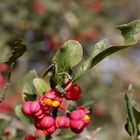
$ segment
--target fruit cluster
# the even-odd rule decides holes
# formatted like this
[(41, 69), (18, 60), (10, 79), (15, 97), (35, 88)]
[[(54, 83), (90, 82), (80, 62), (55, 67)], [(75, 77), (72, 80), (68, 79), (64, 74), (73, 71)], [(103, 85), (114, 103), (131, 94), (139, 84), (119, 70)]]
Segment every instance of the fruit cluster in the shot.
[[(73, 132), (78, 133), (82, 132), (85, 127), (90, 123), (90, 118), (87, 114), (90, 112), (84, 107), (79, 107), (74, 111), (68, 111), (68, 113), (65, 113), (65, 115), (58, 116), (58, 109), (61, 108), (61, 104), (64, 98), (68, 100), (76, 100), (80, 98), (81, 92), (80, 87), (76, 84), (68, 84), (70, 85), (66, 85), (66, 91), (64, 94), (60, 94), (56, 89), (52, 89), (43, 94), (41, 97), (33, 101), (27, 101), (23, 104), (22, 109), (22, 110), (25, 115), (32, 116), (34, 117), (34, 123), (35, 127), (39, 130), (42, 130), (47, 136), (47, 134), (51, 134), (55, 132), (57, 128), (66, 128), (70, 127)], [(53, 112), (57, 111), (56, 112), (56, 113)]]
[(7, 72), (9, 69), (8, 65), (3, 63), (0, 63), (0, 87), (4, 85), (5, 79), (3, 75), (3, 73)]

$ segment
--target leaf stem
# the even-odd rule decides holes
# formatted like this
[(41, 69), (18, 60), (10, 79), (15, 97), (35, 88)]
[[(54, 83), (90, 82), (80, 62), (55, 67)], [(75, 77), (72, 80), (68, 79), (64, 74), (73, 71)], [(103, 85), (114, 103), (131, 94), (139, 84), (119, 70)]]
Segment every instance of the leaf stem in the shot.
[(2, 103), (2, 102), (5, 98), (10, 84), (11, 71), (9, 72), (8, 73), (6, 84), (4, 87), (3, 91), (0, 97), (0, 103)]
[(51, 135), (46, 135), (45, 138), (45, 140), (51, 140)]

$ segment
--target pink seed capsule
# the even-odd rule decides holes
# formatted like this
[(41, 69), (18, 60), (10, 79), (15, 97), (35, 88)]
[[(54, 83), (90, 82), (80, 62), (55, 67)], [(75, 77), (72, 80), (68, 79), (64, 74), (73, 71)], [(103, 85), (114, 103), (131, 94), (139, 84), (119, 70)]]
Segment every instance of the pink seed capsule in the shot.
[(42, 130), (43, 129), (40, 123), (40, 119), (36, 118), (34, 120), (34, 124), (37, 129)]
[(43, 131), (45, 135), (46, 133), (46, 135), (54, 133), (56, 130), (56, 128), (54, 124), (53, 126), (49, 128), (44, 130), (45, 131)]
[(56, 100), (60, 102), (62, 102), (63, 99), (60, 94), (56, 89), (51, 89), (51, 90), (45, 93), (44, 96), (46, 98)]
[(48, 128), (52, 127), (55, 123), (53, 116), (49, 115), (47, 115), (40, 120), (40, 124), (42, 127), (47, 129)]
[(61, 102), (63, 101), (63, 99), (58, 91), (54, 89), (51, 89), (51, 90), (47, 92), (41, 97), (40, 96), (39, 102), (42, 108), (43, 107), (53, 107), (51, 108), (55, 107), (59, 107)]
[(72, 111), (70, 114), (70, 119), (73, 120), (81, 120), (83, 116), (84, 115), (79, 112), (79, 111), (75, 110), (77, 111)]
[(83, 127), (80, 129), (75, 129), (71, 127), (71, 129), (74, 133), (78, 134), (82, 132), (84, 129), (84, 127)]
[(71, 130), (76, 133), (81, 133), (82, 132), (84, 128), (84, 124), (83, 121), (79, 120), (80, 121), (71, 120), (70, 122)]
[(90, 112), (86, 107), (82, 106), (79, 107), (75, 110), (81, 111), (85, 114), (91, 113)]
[(84, 126), (87, 126), (90, 122), (90, 117), (87, 115), (85, 115), (82, 119), (82, 120), (84, 124)]
[(46, 115), (43, 114), (41, 115), (36, 118), (41, 119)]
[(44, 94), (44, 96), (45, 98), (54, 99), (56, 98), (56, 93), (58, 92), (54, 89), (52, 89), (50, 90)]
[(40, 119), (44, 117), (44, 112), (43, 114), (42, 110), (39, 110), (38, 112), (34, 114), (35, 117), (40, 118)]
[(81, 95), (81, 91), (80, 87), (76, 84), (72, 84), (70, 88), (66, 91), (65, 96), (66, 99), (69, 100), (74, 100), (74, 101), (79, 99)]
[(55, 120), (56, 127), (61, 128), (66, 128), (70, 126), (70, 120), (67, 116), (63, 115), (64, 116), (58, 116)]
[(30, 109), (30, 107), (32, 103), (32, 101), (28, 101), (24, 103), (22, 107), (22, 110), (24, 114), (28, 115), (32, 115), (32, 113)]
[(39, 110), (40, 112), (41, 106), (40, 108), (39, 101), (37, 99), (36, 101), (32, 101), (30, 108), (30, 109), (33, 114), (38, 112)]

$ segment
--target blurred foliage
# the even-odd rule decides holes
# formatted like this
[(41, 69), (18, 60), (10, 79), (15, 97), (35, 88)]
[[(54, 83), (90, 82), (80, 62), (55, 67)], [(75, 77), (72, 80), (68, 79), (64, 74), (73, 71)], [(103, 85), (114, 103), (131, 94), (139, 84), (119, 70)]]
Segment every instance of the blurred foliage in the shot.
[[(21, 85), (26, 72), (31, 69), (36, 69), (39, 75), (51, 64), (52, 57), (55, 51), (68, 39), (75, 39), (81, 43), (84, 48), (84, 56), (85, 58), (90, 55), (93, 45), (100, 40), (105, 38), (109, 39), (109, 42), (114, 45), (118, 45), (122, 40), (118, 35), (119, 33), (113, 28), (118, 24), (127, 23), (133, 20), (140, 18), (140, 14), (138, 11), (140, 7), (140, 1), (138, 0), (130, 1), (132, 0), (120, 0), (116, 1), (108, 0), (76, 0), (30, 0), (0, 0), (0, 51), (0, 62), (7, 58), (14, 46), (16, 40), (21, 38), (27, 46), (27, 52), (15, 63), (11, 80), (10, 87), (7, 96), (2, 105), (0, 103), (0, 117), (8, 122), (8, 127), (4, 124), (0, 123), (1, 126), (6, 128), (1, 131), (3, 135), (3, 139), (10, 140), (21, 140), (25, 134), (29, 134), (36, 135), (33, 126), (28, 127), (20, 122), (15, 116), (14, 109), (15, 105), (22, 103), (21, 92)], [(87, 136), (93, 138), (103, 140), (107, 139), (112, 140), (115, 138), (119, 140), (127, 140), (130, 138), (124, 129), (124, 124), (126, 116), (126, 112), (124, 106), (123, 96), (130, 82), (134, 85), (136, 92), (134, 96), (139, 107), (140, 95), (140, 88), (139, 77), (140, 71), (139, 67), (140, 61), (140, 51), (139, 46), (136, 45), (133, 49), (129, 49), (121, 52), (121, 53), (109, 57), (96, 66), (97, 67), (87, 75), (81, 78), (78, 82), (81, 87), (83, 92), (83, 96), (78, 102), (78, 104), (85, 104), (89, 101), (94, 100), (93, 109), (92, 124), (87, 131), (82, 134), (70, 139), (86, 139)], [(61, 140), (63, 136), (54, 136), (53, 139)], [(69, 135), (66, 135), (65, 139), (69, 139)], [(44, 138), (42, 135), (40, 139)], [(139, 40), (139, 35), (137, 37)]]
[(132, 98), (132, 94), (134, 93), (134, 90), (131, 84), (128, 89), (128, 91), (126, 95), (125, 94), (125, 99), (127, 111), (128, 115), (127, 122), (125, 126), (125, 127), (127, 131), (130, 135), (131, 137), (132, 135), (132, 139), (138, 139), (139, 135), (140, 135), (140, 131), (138, 125), (139, 127), (140, 121), (140, 112), (137, 110), (136, 109), (134, 106), (134, 102)]

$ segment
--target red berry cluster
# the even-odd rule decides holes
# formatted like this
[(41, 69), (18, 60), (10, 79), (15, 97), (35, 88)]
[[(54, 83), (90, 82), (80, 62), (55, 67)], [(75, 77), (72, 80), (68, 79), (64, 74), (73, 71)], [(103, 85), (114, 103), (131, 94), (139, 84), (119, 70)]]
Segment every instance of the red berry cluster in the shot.
[(57, 128), (66, 128), (70, 127), (73, 132), (78, 133), (82, 132), (84, 128), (85, 127), (89, 124), (90, 120), (90, 118), (87, 114), (90, 112), (84, 107), (79, 107), (74, 111), (70, 112), (65, 115), (60, 116), (54, 115), (54, 110), (57, 110), (58, 112), (58, 107), (59, 109), (64, 98), (68, 100), (76, 100), (80, 97), (81, 93), (80, 86), (79, 88), (77, 84), (71, 84), (67, 86), (65, 94), (60, 94), (56, 89), (52, 89), (47, 92), (38, 99), (33, 101), (28, 101), (23, 104), (22, 109), (23, 113), (30, 116), (34, 116), (34, 123), (35, 127), (39, 130), (42, 130), (47, 136), (47, 134), (51, 134), (55, 132)]
[(3, 75), (3, 73), (7, 72), (9, 69), (8, 65), (6, 64), (1, 63), (0, 66), (0, 87), (4, 85), (5, 79)]

